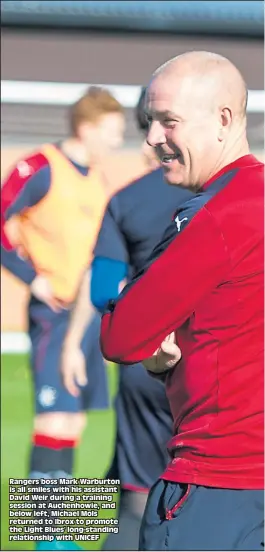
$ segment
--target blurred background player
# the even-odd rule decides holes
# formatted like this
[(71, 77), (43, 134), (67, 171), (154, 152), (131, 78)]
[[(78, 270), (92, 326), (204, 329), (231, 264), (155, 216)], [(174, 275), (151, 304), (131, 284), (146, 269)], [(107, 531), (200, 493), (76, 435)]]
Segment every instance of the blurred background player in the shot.
[[(109, 535), (104, 544), (104, 550), (138, 550), (140, 524), (149, 489), (167, 464), (168, 460), (166, 445), (172, 434), (172, 420), (163, 382), (150, 378), (141, 364), (130, 366), (121, 366), (119, 372), (119, 388), (115, 403), (117, 422), (117, 433), (113, 461), (107, 477), (120, 478), (122, 489), (120, 500), (119, 533)], [(109, 202), (102, 224), (95, 250), (95, 257), (92, 264), (91, 297), (94, 306), (102, 312), (109, 299), (116, 298), (124, 281), (140, 271), (145, 261), (161, 238), (176, 208), (193, 195), (188, 191), (168, 187), (164, 182), (162, 172), (151, 148), (144, 141), (143, 152), (151, 172), (117, 193)], [(69, 327), (69, 336), (73, 331), (73, 339), (64, 356), (63, 369), (64, 380), (71, 392), (74, 387), (74, 363), (70, 359), (76, 359), (76, 369), (79, 373), (79, 357), (77, 335), (81, 340), (82, 328), (86, 326), (85, 309)], [(149, 127), (144, 112), (144, 103), (145, 89), (143, 89), (136, 110), (136, 117), (139, 129), (146, 134)]]
[[(122, 107), (108, 91), (97, 87), (92, 87), (70, 110), (71, 137), (59, 144), (48, 144), (32, 155), (20, 161), (5, 181), (2, 188), (2, 238), (1, 242), (2, 264), (14, 275), (29, 286), (31, 294), (28, 307), (28, 329), (32, 347), (31, 361), (35, 398), (35, 413), (28, 478), (42, 478), (72, 477), (74, 456), (74, 450), (80, 439), (86, 422), (85, 411), (89, 408), (105, 409), (109, 406), (107, 381), (104, 362), (98, 345), (99, 319), (89, 302), (89, 276), (87, 269), (92, 259), (92, 252), (110, 192), (107, 180), (100, 168), (101, 159), (112, 149), (119, 147), (123, 142), (124, 118)], [(76, 382), (81, 389), (81, 394), (72, 396), (62, 384), (60, 370), (60, 358), (69, 323), (75, 315), (74, 305), (83, 284), (86, 288), (86, 305), (87, 323), (81, 344), (86, 360), (86, 373), (76, 377)], [(51, 549), (73, 549), (73, 543), (61, 543), (54, 541)], [(48, 543), (44, 542), (39, 548), (47, 549)]]

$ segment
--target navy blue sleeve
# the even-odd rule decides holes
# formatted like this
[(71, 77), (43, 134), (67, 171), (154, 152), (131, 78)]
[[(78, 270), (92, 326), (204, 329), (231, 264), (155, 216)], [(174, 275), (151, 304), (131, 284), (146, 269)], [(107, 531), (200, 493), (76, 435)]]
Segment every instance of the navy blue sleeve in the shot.
[[(49, 165), (47, 165), (39, 170), (35, 173), (28, 179), (26, 183), (21, 189), (12, 202), (5, 211), (5, 220), (8, 220), (12, 216), (21, 212), (27, 208), (33, 207), (43, 199), (48, 192), (50, 187), (51, 177), (51, 171)], [(4, 195), (4, 188), (2, 192)]]
[(94, 257), (104, 257), (128, 264), (129, 263), (129, 259), (126, 242), (119, 225), (119, 208), (117, 196), (114, 196), (109, 203), (103, 219), (94, 252)]
[(128, 265), (122, 261), (118, 261), (104, 257), (96, 257), (92, 264), (91, 289), (91, 303), (101, 312), (103, 312), (107, 304), (110, 299), (118, 297), (119, 293), (119, 284), (127, 277), (128, 269)]
[(41, 201), (49, 191), (51, 178), (51, 172), (48, 163), (42, 155), (38, 155), (30, 158), (28, 163), (25, 161), (20, 162), (4, 183), (2, 189), (1, 197), (2, 201), (1, 210), (1, 264), (14, 275), (26, 284), (30, 284), (37, 275), (30, 261), (22, 259), (17, 253), (10, 243), (5, 233), (5, 223), (14, 216), (35, 205)]
[(15, 250), (8, 251), (1, 245), (1, 265), (5, 267), (9, 271), (17, 277), (26, 284), (30, 285), (34, 279), (36, 275), (34, 268), (29, 261), (21, 259), (18, 255)]

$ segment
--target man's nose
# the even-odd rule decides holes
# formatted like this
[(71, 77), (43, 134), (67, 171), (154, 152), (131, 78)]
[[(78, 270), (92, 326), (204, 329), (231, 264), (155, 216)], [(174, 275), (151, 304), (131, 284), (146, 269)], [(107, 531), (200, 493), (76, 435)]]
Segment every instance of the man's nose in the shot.
[(157, 146), (165, 143), (166, 141), (164, 130), (161, 124), (157, 121), (153, 121), (149, 129), (146, 140), (148, 145), (152, 147), (156, 147)]

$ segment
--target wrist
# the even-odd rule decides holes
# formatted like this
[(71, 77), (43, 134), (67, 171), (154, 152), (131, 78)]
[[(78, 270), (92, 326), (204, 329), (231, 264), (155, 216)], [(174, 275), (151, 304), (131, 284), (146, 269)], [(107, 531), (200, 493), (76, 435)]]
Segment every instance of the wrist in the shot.
[(35, 281), (39, 278), (38, 277), (37, 273), (32, 272), (31, 276), (30, 274), (28, 280), (28, 284), (30, 287), (30, 288), (34, 285)]
[(66, 336), (63, 345), (63, 350), (67, 350), (71, 349), (71, 350), (75, 349), (79, 349), (81, 346), (81, 339), (77, 337), (79, 336), (70, 335), (68, 336)]
[(34, 288), (36, 284), (37, 283), (42, 281), (43, 279), (44, 281), (44, 277), (39, 274), (35, 273), (32, 277), (30, 284), (30, 288)]

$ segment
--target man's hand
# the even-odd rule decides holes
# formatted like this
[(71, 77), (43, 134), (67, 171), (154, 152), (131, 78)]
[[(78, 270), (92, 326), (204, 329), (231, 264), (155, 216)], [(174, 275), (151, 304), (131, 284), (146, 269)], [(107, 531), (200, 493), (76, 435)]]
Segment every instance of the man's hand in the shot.
[(46, 304), (55, 312), (59, 312), (61, 309), (60, 303), (54, 298), (52, 290), (50, 285), (47, 279), (43, 276), (37, 275), (32, 282), (30, 288), (33, 295), (42, 302)]
[(80, 392), (80, 388), (77, 386), (85, 386), (88, 382), (86, 371), (86, 360), (84, 355), (80, 348), (72, 346), (68, 346), (63, 348), (61, 359), (61, 372), (64, 385), (68, 392), (75, 397), (79, 396)]
[(155, 373), (162, 373), (174, 367), (178, 363), (181, 358), (181, 352), (179, 348), (176, 343), (175, 337), (175, 333), (173, 331), (162, 343), (160, 347), (156, 350), (152, 357), (151, 357), (141, 362), (148, 371)]

